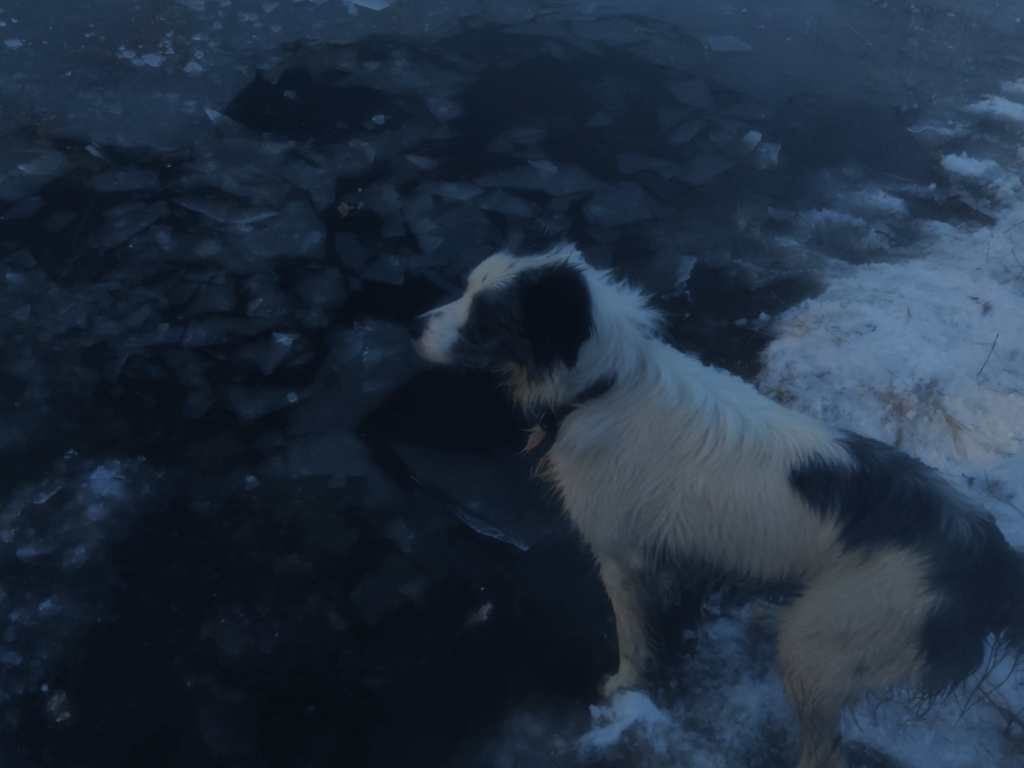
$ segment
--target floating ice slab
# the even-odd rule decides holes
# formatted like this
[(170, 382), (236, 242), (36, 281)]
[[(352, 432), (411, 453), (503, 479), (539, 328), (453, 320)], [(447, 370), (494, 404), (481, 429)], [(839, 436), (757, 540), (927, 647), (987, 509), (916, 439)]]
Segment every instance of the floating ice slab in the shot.
[(767, 170), (778, 166), (781, 149), (781, 145), (773, 142), (762, 141), (756, 148), (754, 152), (754, 160), (755, 166), (761, 170)]
[(698, 109), (709, 109), (713, 104), (711, 93), (707, 83), (702, 79), (694, 79), (686, 82), (670, 84), (669, 88), (675, 98), (684, 105)]
[(497, 190), (491, 190), (479, 201), (479, 209), (524, 218), (534, 215), (535, 209), (530, 203), (512, 194)]
[(66, 159), (63, 153), (55, 151), (44, 151), (39, 153), (32, 159), (18, 165), (17, 169), (28, 176), (52, 177), (63, 171), (66, 165)]
[(344, 0), (347, 4), (376, 11), (384, 10), (391, 6), (396, 0)]
[(707, 124), (702, 120), (690, 120), (680, 125), (672, 131), (669, 137), (669, 142), (674, 145), (678, 145), (687, 143), (694, 139), (704, 128)]
[(735, 165), (735, 161), (724, 156), (712, 154), (706, 154), (692, 158), (686, 165), (683, 177), (686, 182), (695, 185), (701, 185), (710, 182)]
[(618, 159), (618, 167), (621, 172), (628, 175), (632, 175), (643, 172), (652, 172), (666, 179), (679, 179), (685, 177), (685, 172), (679, 164), (665, 159), (631, 152), (622, 154)]
[(483, 191), (480, 187), (474, 184), (465, 182), (457, 182), (445, 181), (429, 185), (429, 190), (434, 194), (440, 197), (461, 202), (469, 201), (481, 195)]
[(279, 215), (277, 211), (268, 209), (264, 210), (254, 209), (229, 199), (196, 195), (178, 198), (173, 202), (180, 207), (206, 217), (217, 223), (244, 226), (251, 225), (266, 221)]
[(477, 179), (477, 183), (484, 187), (503, 187), (520, 190), (541, 191), (557, 196), (577, 194), (594, 188), (597, 182), (585, 172), (573, 166), (559, 167), (549, 161), (543, 160), (531, 161), (528, 166), (504, 171)]
[(731, 35), (713, 35), (705, 38), (705, 45), (710, 51), (718, 53), (743, 53), (750, 52), (754, 49), (751, 45), (741, 39)]
[(95, 190), (103, 192), (152, 191), (160, 189), (159, 175), (156, 171), (150, 170), (125, 168), (114, 170), (99, 174), (92, 179), (92, 185)]
[(405, 279), (405, 267), (401, 258), (394, 254), (384, 254), (377, 259), (364, 269), (362, 275), (366, 281), (394, 285), (401, 285)]
[(462, 508), (456, 508), (455, 516), (477, 534), (509, 545), (521, 551), (528, 551), (530, 544), (510, 533)]
[(594, 225), (614, 227), (627, 225), (651, 219), (654, 215), (651, 200), (643, 188), (636, 184), (625, 183), (603, 189), (596, 193), (584, 207), (584, 215), (590, 223)]

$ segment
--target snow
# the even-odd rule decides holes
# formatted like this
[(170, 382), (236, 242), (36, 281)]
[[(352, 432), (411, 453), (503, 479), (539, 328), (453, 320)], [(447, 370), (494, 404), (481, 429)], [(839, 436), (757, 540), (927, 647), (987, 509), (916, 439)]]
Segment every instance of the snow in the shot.
[[(997, 477), (1024, 499), (1024, 475), (1013, 476), (1011, 459), (1024, 445), (1024, 339), (1017, 331), (1024, 316), (1024, 265), (1019, 265), (1014, 251), (1024, 243), (1024, 232), (998, 227), (970, 233), (936, 223), (928, 228), (925, 260), (861, 266), (833, 279), (824, 294), (785, 313), (778, 324), (779, 336), (764, 353), (765, 370), (759, 383), (767, 392), (815, 416), (900, 445), (954, 476)], [(1004, 519), (1007, 529), (1018, 532), (1017, 544), (1024, 547), (1024, 528), (1019, 514)], [(1008, 213), (1009, 221), (1024, 216), (1024, 205)]]
[(980, 116), (1016, 124), (1024, 125), (1024, 104), (999, 96), (990, 96), (968, 107), (968, 111)]
[(964, 177), (980, 179), (987, 179), (1000, 174), (1002, 169), (997, 163), (991, 160), (974, 158), (961, 151), (961, 153), (945, 155), (942, 160), (943, 168), (953, 174)]
[(942, 167), (949, 173), (964, 180), (977, 183), (997, 193), (1001, 198), (1006, 199), (1013, 197), (1018, 191), (1020, 187), (1020, 177), (1014, 173), (1006, 171), (1000, 164), (991, 159), (974, 157), (964, 152), (956, 154), (947, 154), (942, 157)]
[(770, 644), (754, 630), (754, 611), (749, 606), (734, 612), (710, 606), (710, 618), (696, 633), (696, 652), (667, 674), (680, 682), (678, 687), (668, 691), (623, 690), (607, 701), (591, 705), (581, 718), (567, 717), (564, 711), (554, 714), (513, 712), (505, 723), (494, 749), (497, 754), (518, 756), (517, 765), (629, 765), (641, 768), (728, 768), (738, 765), (776, 765), (764, 761), (766, 739), (784, 752), (780, 765), (788, 764), (796, 746), (795, 728), (780, 680), (773, 671)]
[[(1024, 324), (1024, 205), (1020, 198), (1016, 174), (993, 161), (963, 153), (943, 156), (942, 167), (954, 177), (1000, 185), (1002, 191), (1017, 190), (1018, 201), (1005, 207), (994, 226), (971, 231), (936, 222), (924, 222), (922, 240), (887, 263), (844, 268), (830, 280), (824, 293), (789, 310), (777, 321), (777, 339), (765, 350), (759, 385), (766, 393), (826, 422), (896, 444), (935, 467), (991, 511), (1012, 545), (1024, 548), (1024, 338), (1019, 331)], [(902, 698), (857, 707), (844, 724), (846, 735), (876, 747), (912, 766), (946, 768), (1016, 765), (1020, 758), (1005, 751), (1005, 718), (984, 700), (968, 702), (965, 694), (937, 703), (922, 717)], [(995, 693), (1012, 712), (1024, 712), (1024, 677), (1005, 661), (993, 669), (992, 680), (1006, 682)], [(985, 115), (996, 108), (1009, 115), (1004, 103), (986, 99)], [(867, 200), (887, 201), (869, 192)]]
[(861, 213), (891, 216), (902, 216), (908, 213), (907, 203), (901, 198), (879, 188), (867, 188), (851, 192), (844, 196), (844, 202), (852, 209)]
[(579, 747), (585, 752), (609, 747), (618, 742), (629, 729), (639, 729), (645, 738), (658, 753), (666, 750), (664, 735), (672, 725), (672, 720), (668, 713), (658, 708), (646, 693), (639, 691), (626, 691), (615, 695), (608, 706), (591, 705), (590, 711), (594, 726), (579, 739)]

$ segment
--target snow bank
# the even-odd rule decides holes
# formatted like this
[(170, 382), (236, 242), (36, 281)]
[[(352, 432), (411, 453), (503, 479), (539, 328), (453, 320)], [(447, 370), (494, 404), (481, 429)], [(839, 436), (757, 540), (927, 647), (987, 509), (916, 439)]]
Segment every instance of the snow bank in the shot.
[(832, 424), (841, 425), (900, 446), (963, 483), (965, 474), (978, 492), (987, 492), (1005, 530), (1020, 547), (1024, 544), (1024, 476), (1020, 455), (1024, 447), (1024, 268), (1024, 225), (1013, 229), (1012, 222), (1024, 221), (1024, 204), (1008, 212), (1002, 225), (969, 233), (936, 223), (927, 227), (926, 258), (907, 262), (860, 266), (832, 280), (824, 294), (787, 312), (777, 324), (778, 337), (765, 352), (760, 386), (771, 395)]
[[(1024, 549), (1024, 208), (1019, 175), (993, 161), (963, 153), (943, 156), (941, 164), (956, 184), (990, 186), (1006, 205), (994, 226), (971, 231), (935, 222), (922, 224), (923, 239), (890, 263), (851, 267), (830, 281), (823, 294), (788, 311), (777, 321), (777, 339), (765, 350), (759, 385), (765, 392), (824, 421), (891, 442), (938, 468), (990, 510), (1011, 542)], [(872, 745), (916, 768), (958, 768), (1019, 765), (1021, 756), (1008, 748), (1006, 711), (1024, 713), (1024, 676), (1004, 661), (992, 669), (991, 681), (1007, 681), (994, 692), (968, 685), (962, 694), (935, 704), (926, 714), (899, 696), (882, 703), (864, 703), (846, 718), (845, 736)], [(977, 116), (1024, 124), (1024, 106), (1000, 97), (989, 97), (968, 108)], [(1006, 93), (1020, 93), (1019, 81), (1003, 86)]]
[(1008, 201), (1018, 196), (1021, 188), (1021, 181), (1018, 175), (1005, 169), (992, 159), (977, 158), (962, 152), (958, 154), (947, 154), (942, 159), (942, 167), (951, 175), (963, 181), (973, 182), (982, 187), (995, 193), (1001, 200)]

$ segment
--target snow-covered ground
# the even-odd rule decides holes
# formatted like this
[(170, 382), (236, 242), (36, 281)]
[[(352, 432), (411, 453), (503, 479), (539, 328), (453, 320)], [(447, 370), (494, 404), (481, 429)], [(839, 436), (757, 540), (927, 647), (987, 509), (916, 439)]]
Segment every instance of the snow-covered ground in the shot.
[[(1024, 198), (1020, 196), (1022, 167), (962, 152), (943, 156), (943, 166), (967, 194), (990, 191), (1000, 203), (993, 226), (968, 231), (936, 223), (926, 225), (924, 236), (900, 261), (847, 267), (832, 278), (823, 294), (786, 312), (777, 323), (778, 338), (766, 349), (760, 384), (766, 392), (813, 416), (898, 445), (944, 472), (989, 509), (1012, 544), (1024, 549)], [(972, 700), (966, 694), (940, 703), (923, 715), (898, 702), (860, 708), (847, 719), (846, 732), (914, 766), (940, 766), (1021, 765), (1020, 741), (1010, 753), (1006, 733), (1010, 715), (996, 708), (1024, 714), (1024, 675), (1002, 662)], [(1024, 103), (991, 95), (966, 108), (967, 114), (1017, 124), (1017, 130), (1003, 139), (1024, 148)], [(1004, 84), (1005, 93), (1017, 93), (1020, 81)], [(984, 136), (984, 124), (972, 129)], [(1006, 681), (993, 692), (993, 682)]]
[[(956, 152), (940, 143), (936, 150), (953, 186), (966, 197), (983, 201), (996, 223), (972, 229), (921, 221), (913, 244), (866, 263), (825, 259), (825, 291), (774, 318), (775, 341), (766, 349), (758, 384), (764, 392), (823, 421), (894, 443), (941, 470), (991, 511), (1012, 543), (1024, 549), (1024, 193), (1022, 189), (1024, 126), (1014, 124), (1023, 108), (1021, 80), (1003, 84), (1003, 96), (983, 97), (939, 122), (947, 126), (966, 119), (966, 125), (947, 132), (947, 139), (968, 137)], [(770, 632), (764, 632), (757, 606), (709, 606), (709, 619), (697, 632), (695, 653), (681, 664), (669, 691), (629, 691), (590, 707), (588, 723), (517, 713), (496, 739), (509, 765), (600, 763), (697, 768), (790, 764), (795, 748), (796, 730), (771, 658)], [(1024, 670), (1015, 670), (1008, 659), (996, 659), (961, 691), (928, 705), (900, 691), (862, 704), (844, 718), (844, 737), (911, 768), (1007, 768), (1024, 764)], [(836, 192), (833, 209), (809, 211), (800, 218), (806, 234), (842, 226), (847, 237), (861, 237), (866, 251), (875, 251), (878, 228), (909, 214), (906, 199), (928, 193), (896, 181), (884, 189), (865, 181), (862, 187)]]

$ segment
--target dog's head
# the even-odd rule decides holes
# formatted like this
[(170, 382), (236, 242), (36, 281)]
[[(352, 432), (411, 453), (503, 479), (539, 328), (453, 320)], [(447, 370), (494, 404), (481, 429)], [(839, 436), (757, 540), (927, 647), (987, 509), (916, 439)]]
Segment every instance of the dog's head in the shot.
[(495, 254), (478, 265), (469, 276), (465, 291), (457, 300), (426, 313), (419, 318), (414, 331), (416, 351), (426, 360), (438, 364), (488, 369), (521, 375), (534, 379), (576, 366), (581, 348), (593, 334), (592, 303), (586, 275), (587, 266), (574, 248), (562, 247), (540, 256), (518, 258), (505, 253)]

